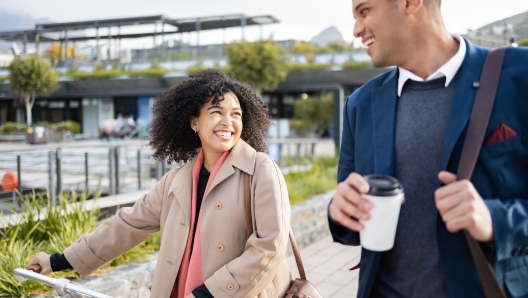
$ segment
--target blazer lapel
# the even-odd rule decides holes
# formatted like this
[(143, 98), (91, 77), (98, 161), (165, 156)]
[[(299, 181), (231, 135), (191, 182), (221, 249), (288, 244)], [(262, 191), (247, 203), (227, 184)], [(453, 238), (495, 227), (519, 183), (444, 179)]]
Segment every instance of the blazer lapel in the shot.
[(465, 58), (459, 70), (459, 78), (454, 100), (447, 120), (444, 136), (442, 164), (442, 169), (445, 170), (451, 157), (452, 152), (461, 135), (467, 126), (470, 117), (473, 104), (476, 93), (476, 89), (472, 84), (479, 81), (481, 72), (486, 54), (480, 47), (479, 49), (466, 41), (467, 49)]
[(383, 81), (381, 86), (373, 90), (371, 94), (372, 115), (373, 127), (373, 136), (375, 155), (374, 165), (376, 174), (394, 175), (394, 169), (395, 123), (397, 103), (397, 90), (398, 70), (393, 70), (391, 74)]

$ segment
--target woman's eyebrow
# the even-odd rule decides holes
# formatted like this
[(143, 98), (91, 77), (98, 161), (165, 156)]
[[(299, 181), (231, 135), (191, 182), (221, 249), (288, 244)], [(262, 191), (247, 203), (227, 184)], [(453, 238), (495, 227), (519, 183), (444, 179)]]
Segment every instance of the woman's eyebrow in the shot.
[[(209, 107), (208, 106), (207, 110), (216, 109), (223, 109), (223, 107), (218, 105), (214, 105)], [(235, 107), (235, 108), (232, 109), (234, 110), (238, 110), (242, 111), (243, 110), (239, 107)]]

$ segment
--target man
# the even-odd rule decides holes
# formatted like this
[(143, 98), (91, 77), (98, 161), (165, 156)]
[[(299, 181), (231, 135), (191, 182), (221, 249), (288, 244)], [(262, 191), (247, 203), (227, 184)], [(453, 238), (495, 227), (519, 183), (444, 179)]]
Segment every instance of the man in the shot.
[(508, 294), (515, 297), (528, 296), (528, 140), (528, 49), (509, 48), (505, 56), (496, 100), (483, 145), (471, 181), (456, 181), (456, 172), (481, 71), (488, 50), (475, 46), (458, 36), (452, 36), (445, 30), (440, 11), (440, 0), (353, 0), (354, 36), (362, 38), (375, 67), (398, 66), (366, 83), (350, 96), (345, 105), (337, 191), (329, 207), (330, 228), (335, 241), (348, 245), (360, 245), (359, 232), (363, 227), (358, 219), (368, 220), (372, 205), (360, 195), (370, 190), (362, 175), (381, 174), (396, 176), (405, 188), (405, 202), (402, 206), (393, 249), (385, 252), (375, 252), (363, 249), (361, 258), (358, 297), (483, 297), (484, 293), (463, 232), (467, 230), (479, 242), (494, 268), (500, 284)]

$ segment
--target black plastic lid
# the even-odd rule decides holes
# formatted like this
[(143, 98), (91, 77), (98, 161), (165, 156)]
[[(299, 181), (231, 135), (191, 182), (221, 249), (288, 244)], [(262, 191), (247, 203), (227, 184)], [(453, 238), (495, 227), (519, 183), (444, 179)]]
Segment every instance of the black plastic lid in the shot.
[(384, 175), (368, 175), (364, 176), (365, 180), (369, 183), (370, 187), (370, 192), (369, 190), (368, 195), (377, 196), (392, 196), (403, 193), (404, 189), (400, 182), (395, 178), (390, 176)]

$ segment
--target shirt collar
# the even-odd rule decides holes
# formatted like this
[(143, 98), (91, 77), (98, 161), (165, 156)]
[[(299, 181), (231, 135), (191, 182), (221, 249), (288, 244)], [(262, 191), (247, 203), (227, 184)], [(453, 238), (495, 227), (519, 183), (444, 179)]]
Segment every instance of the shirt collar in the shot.
[(401, 96), (402, 90), (404, 85), (407, 80), (420, 81), (428, 81), (440, 78), (446, 76), (445, 86), (447, 87), (450, 83), (456, 74), (458, 70), (462, 64), (465, 57), (466, 51), (466, 45), (464, 39), (457, 35), (452, 36), (459, 42), (459, 48), (456, 54), (442, 66), (436, 71), (424, 80), (411, 72), (403, 68), (399, 67), (398, 90), (398, 96)]

